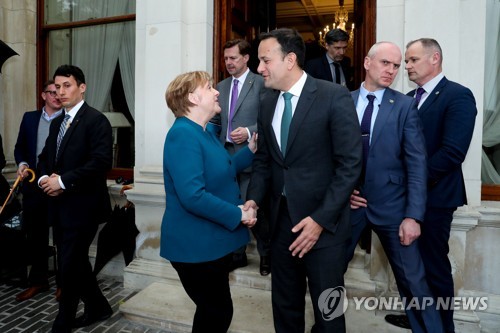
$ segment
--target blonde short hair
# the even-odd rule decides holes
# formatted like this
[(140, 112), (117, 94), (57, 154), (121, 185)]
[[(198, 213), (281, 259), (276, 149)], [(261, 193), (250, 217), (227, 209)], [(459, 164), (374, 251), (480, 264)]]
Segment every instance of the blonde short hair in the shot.
[(186, 115), (189, 111), (189, 108), (195, 105), (189, 101), (189, 94), (195, 91), (197, 88), (202, 86), (206, 83), (211, 81), (210, 74), (204, 71), (194, 71), (178, 75), (168, 86), (165, 95), (167, 105), (171, 110), (176, 118)]

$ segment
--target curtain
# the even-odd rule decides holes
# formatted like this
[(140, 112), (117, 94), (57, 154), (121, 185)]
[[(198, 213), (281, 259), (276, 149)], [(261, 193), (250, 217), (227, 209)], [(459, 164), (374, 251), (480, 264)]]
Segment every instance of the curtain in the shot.
[[(72, 30), (72, 63), (82, 69), (86, 77), (87, 89), (85, 95), (85, 100), (92, 106), (101, 111), (109, 111), (107, 106), (109, 103), (111, 86), (115, 70), (122, 41), (124, 23), (117, 23), (80, 28)], [(92, 12), (96, 14), (92, 17), (113, 16), (124, 13), (127, 8), (128, 1), (104, 0), (86, 0), (79, 3), (79, 5), (74, 7), (73, 15), (75, 20), (83, 20), (88, 19)]]
[(129, 111), (135, 120), (135, 22), (126, 22), (124, 25), (121, 47), (119, 54), (120, 71), (125, 95)]
[(483, 134), (483, 146), (488, 148), (488, 155), (483, 148), (482, 155), (482, 165), (481, 176), (483, 184), (500, 184), (500, 109), (499, 105), (500, 87), (500, 43), (498, 42), (500, 37), (500, 2), (496, 0), (488, 0), (487, 4), (486, 23), (486, 27), (485, 78), (485, 84)]

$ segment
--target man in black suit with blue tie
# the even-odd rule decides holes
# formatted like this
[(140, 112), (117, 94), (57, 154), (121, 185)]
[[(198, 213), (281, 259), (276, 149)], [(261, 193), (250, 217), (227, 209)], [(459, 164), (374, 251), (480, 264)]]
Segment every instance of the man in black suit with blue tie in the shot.
[[(22, 186), (23, 214), (23, 227), (26, 231), (29, 261), (31, 267), (28, 278), (29, 288), (15, 296), (17, 301), (23, 301), (31, 298), (41, 292), (48, 290), (48, 260), (49, 226), (46, 197), (35, 182), (23, 182)], [(62, 113), (61, 104), (58, 97), (53, 79), (44, 83), (41, 96), (45, 103), (43, 109), (24, 113), (14, 151), (14, 155), (18, 168), (17, 175), (23, 178), (28, 176), (27, 168), (37, 169), (38, 163), (38, 157), (44, 146), (50, 127), (50, 123)], [(56, 294), (56, 299), (60, 298), (60, 289), (58, 288)]]
[[(69, 333), (72, 329), (89, 325), (95, 322), (109, 318), (112, 314), (112, 309), (99, 288), (88, 257), (89, 248), (97, 232), (98, 224), (106, 221), (112, 210), (106, 180), (106, 175), (112, 164), (112, 132), (110, 123), (102, 113), (89, 106), (83, 99), (86, 88), (84, 75), (80, 68), (70, 65), (62, 65), (55, 70), (54, 78), (57, 94), (65, 113), (52, 122), (45, 146), (39, 158), (41, 176), (38, 182), (43, 191), (48, 195), (49, 217), (53, 224), (54, 237), (58, 250), (60, 276), (62, 292), (58, 313), (52, 328), (52, 333)], [(84, 314), (75, 319), (80, 298), (84, 303)]]
[[(363, 145), (363, 170), (359, 185), (351, 197), (351, 211), (352, 237), (348, 251), (348, 261), (352, 258), (354, 250), (363, 230), (368, 225), (378, 236), (390, 263), (413, 333), (443, 332), (442, 326), (438, 311), (432, 306), (422, 306), (433, 297), (425, 278), (425, 270), (419, 250), (420, 223), (424, 219), (426, 200), (426, 187), (427, 183), (425, 143), (414, 99), (389, 88), (400, 68), (402, 57), (399, 47), (389, 42), (380, 42), (373, 45), (364, 59), (365, 79), (360, 88), (352, 93), (361, 126)], [(415, 303), (421, 306), (410, 306)]]
[[(429, 38), (422, 38), (408, 43), (405, 55), (406, 69), (410, 80), (418, 85), (417, 89), (410, 91), (408, 95), (415, 98), (418, 105), (418, 113), (422, 122), (428, 159), (427, 164), (428, 186), (426, 212), (422, 224), (422, 233), (420, 239), (420, 250), (425, 267), (428, 283), (434, 297), (450, 301), (454, 296), (454, 285), (451, 265), (448, 257), (449, 249), (448, 243), (450, 236), (453, 214), (457, 208), (467, 203), (465, 184), (461, 166), (466, 157), (473, 133), (477, 111), (474, 97), (470, 89), (447, 79), (442, 72), (442, 49), (436, 40)], [(455, 331), (453, 319), (453, 307), (449, 309), (441, 308), (440, 313), (445, 332), (450, 333)], [(388, 315), (385, 320), (400, 327), (407, 327), (407, 319), (401, 316)]]
[(349, 210), (349, 198), (357, 182), (361, 169), (361, 134), (351, 96), (345, 87), (311, 77), (303, 69), (305, 57), (305, 44), (298, 31), (282, 28), (262, 35), (258, 50), (259, 63), (258, 72), (263, 76), (265, 85), (268, 89), (261, 100), (261, 108), (258, 118), (258, 148), (252, 166), (252, 173), (247, 195), (246, 207), (255, 207), (262, 204), (268, 192), (270, 197), (270, 217), (272, 298), (275, 331), (279, 333), (302, 333), (306, 330), (304, 317), (306, 288), (308, 284), (316, 321), (311, 332), (346, 332), (345, 321), (341, 304), (339, 313), (325, 319), (324, 312), (330, 312), (331, 298), (326, 297), (329, 302), (321, 302), (323, 295), (333, 288), (339, 292), (344, 287), (344, 265), (346, 244), (350, 237)]

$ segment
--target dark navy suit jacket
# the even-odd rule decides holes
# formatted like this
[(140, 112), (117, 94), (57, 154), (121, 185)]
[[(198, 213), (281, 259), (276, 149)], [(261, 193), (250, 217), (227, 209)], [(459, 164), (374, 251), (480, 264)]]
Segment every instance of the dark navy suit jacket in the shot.
[(42, 112), (42, 110), (35, 110), (37, 111), (26, 112), (23, 117), (20, 127), (16, 144), (15, 145), (14, 156), (17, 164), (24, 162), (28, 163), (30, 168), (35, 169), (37, 160), (36, 150), (37, 142), (37, 136), (39, 123)]
[[(428, 206), (438, 208), (451, 208), (461, 206), (467, 203), (465, 187), (461, 166), (466, 156), (473, 133), (477, 111), (473, 94), (469, 89), (457, 83), (447, 80), (445, 76), (438, 84), (419, 108), (418, 113), (422, 123), (427, 148), (428, 160), (427, 166), (428, 172)], [(408, 96), (414, 96), (415, 90), (408, 92)]]
[[(37, 171), (37, 155), (36, 151), (37, 147), (37, 139), (39, 122), (42, 114), (42, 110), (37, 110), (24, 113), (24, 115), (20, 127), (17, 140), (15, 145), (14, 154), (15, 160), (18, 165), (22, 162), (26, 162), (33, 171), (35, 171), (37, 179), (40, 175)], [(23, 205), (27, 208), (32, 205), (36, 205), (39, 200), (45, 199), (35, 180), (32, 184), (26, 181), (22, 183)]]
[[(362, 196), (367, 199), (369, 207), (351, 210), (351, 219), (364, 218), (364, 212), (371, 223), (378, 225), (399, 225), (406, 216), (423, 222), (425, 212), (426, 196), (426, 156), (424, 139), (416, 105), (413, 99), (389, 88), (386, 88), (373, 128), (366, 169), (365, 184), (360, 188)], [(359, 89), (351, 93), (355, 103), (358, 101)]]

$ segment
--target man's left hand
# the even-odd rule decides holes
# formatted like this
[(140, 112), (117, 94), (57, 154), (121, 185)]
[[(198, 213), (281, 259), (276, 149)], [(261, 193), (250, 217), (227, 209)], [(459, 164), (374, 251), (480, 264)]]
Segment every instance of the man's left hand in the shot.
[(42, 189), (47, 195), (52, 196), (56, 196), (60, 195), (63, 191), (59, 183), (59, 175), (55, 174), (50, 175), (52, 176), (43, 179), (40, 183), (40, 185)]
[(405, 218), (400, 225), (399, 230), (399, 236), (401, 244), (405, 246), (408, 246), (415, 240), (420, 236), (421, 232), (420, 224), (414, 219), (410, 218)]
[(305, 254), (311, 250), (318, 240), (320, 235), (324, 228), (316, 222), (309, 216), (300, 221), (292, 230), (293, 233), (302, 232), (300, 234), (288, 249), (292, 251), (292, 255), (295, 256), (298, 254), (299, 258), (302, 258)]
[(231, 139), (234, 143), (239, 144), (240, 144), (248, 140), (248, 132), (246, 128), (244, 127), (238, 127), (237, 129), (233, 130), (230, 134)]

